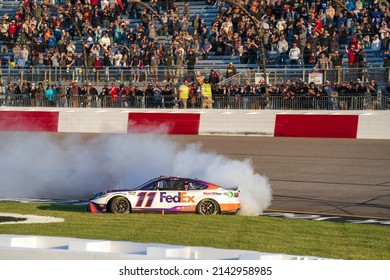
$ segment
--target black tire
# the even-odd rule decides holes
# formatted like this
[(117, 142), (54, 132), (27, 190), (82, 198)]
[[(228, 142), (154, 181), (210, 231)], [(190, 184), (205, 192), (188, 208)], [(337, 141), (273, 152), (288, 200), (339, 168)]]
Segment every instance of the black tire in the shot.
[(130, 213), (131, 207), (130, 203), (126, 198), (122, 196), (118, 196), (118, 197), (113, 198), (110, 203), (109, 206), (111, 213), (119, 214), (123, 214)]
[(201, 200), (197, 206), (197, 213), (203, 215), (215, 215), (219, 214), (219, 205), (215, 200), (211, 199), (203, 199), (202, 202)]

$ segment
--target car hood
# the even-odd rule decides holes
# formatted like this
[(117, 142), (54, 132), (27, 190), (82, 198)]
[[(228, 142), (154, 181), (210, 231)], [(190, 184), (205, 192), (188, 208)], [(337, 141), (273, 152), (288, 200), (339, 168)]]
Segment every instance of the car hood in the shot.
[(111, 188), (113, 189), (109, 189), (101, 192), (96, 193), (92, 196), (92, 200), (94, 198), (101, 197), (107, 194), (111, 193), (126, 192), (131, 191), (135, 191), (135, 189), (131, 188)]

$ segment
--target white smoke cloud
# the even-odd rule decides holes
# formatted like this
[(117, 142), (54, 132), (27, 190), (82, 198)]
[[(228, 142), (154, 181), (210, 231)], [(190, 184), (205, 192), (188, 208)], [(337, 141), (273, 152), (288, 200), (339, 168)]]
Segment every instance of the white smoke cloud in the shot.
[(240, 215), (257, 215), (270, 205), (272, 197), (270, 185), (267, 178), (255, 173), (250, 160), (241, 161), (230, 159), (225, 156), (201, 151), (201, 144), (179, 145), (167, 136), (155, 134), (141, 134), (101, 135), (87, 138), (74, 134), (59, 139), (58, 135), (41, 133), (2, 133), (0, 137), (3, 149), (1, 153), (0, 170), (0, 198), (22, 197), (29, 198), (61, 198), (84, 199), (89, 198), (93, 193), (113, 187), (124, 186), (134, 186), (152, 178), (162, 175), (170, 175), (186, 177), (194, 177), (225, 186), (239, 186), (240, 192), (241, 206)]

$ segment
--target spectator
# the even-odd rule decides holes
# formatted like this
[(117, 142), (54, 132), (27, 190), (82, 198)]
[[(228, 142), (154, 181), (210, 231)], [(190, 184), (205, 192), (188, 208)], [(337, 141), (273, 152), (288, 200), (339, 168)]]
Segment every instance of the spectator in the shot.
[(344, 54), (339, 52), (337, 49), (331, 56), (331, 62), (333, 66), (334, 70), (334, 81), (338, 83), (342, 82), (341, 81), (341, 74), (342, 62)]
[(55, 107), (55, 103), (57, 99), (57, 92), (55, 88), (54, 88), (52, 84), (51, 86), (50, 83), (45, 91), (45, 97), (48, 102), (48, 106), (51, 107)]
[(293, 65), (297, 65), (299, 64), (299, 60), (301, 55), (301, 52), (299, 48), (298, 48), (296, 43), (293, 43), (293, 45), (291, 49), (289, 50), (289, 54), (290, 64)]
[(109, 34), (106, 32), (102, 38), (101, 37), (99, 44), (100, 42), (100, 45), (104, 48), (102, 49), (107, 50), (110, 45), (111, 45), (111, 41), (109, 37)]
[(162, 92), (162, 93), (164, 100), (164, 107), (167, 108), (172, 108), (174, 104), (174, 100), (173, 93), (172, 89), (171, 89), (169, 84), (167, 84)]
[(118, 107), (119, 97), (119, 93), (120, 89), (114, 84), (116, 83), (112, 83), (111, 86), (111, 88), (109, 90), (110, 101), (110, 105), (113, 107)]
[(16, 62), (18, 62), (20, 55), (22, 49), (21, 48), (19, 44), (17, 42), (13, 48), (12, 47), (13, 56), (13, 60)]
[(232, 62), (230, 62), (226, 72), (226, 78), (228, 78), (232, 77), (237, 74), (237, 71), (235, 67)]
[(326, 56), (325, 53), (321, 53), (321, 57), (318, 60), (314, 68), (314, 70), (320, 70), (325, 71), (329, 69), (329, 60)]
[(17, 60), (17, 65), (21, 68), (25, 68), (26, 66), (26, 62), (28, 61), (29, 57), (29, 52), (26, 45), (25, 44), (20, 52), (20, 55), (18, 61)]
[(355, 47), (355, 45), (351, 45), (351, 47), (349, 48), (346, 46), (345, 45), (346, 52), (348, 55), (348, 66), (352, 68), (356, 68), (357, 66), (357, 61), (358, 51)]
[(185, 58), (185, 52), (181, 45), (176, 49), (175, 59), (176, 71), (176, 77), (174, 81), (175, 82), (181, 81), (183, 79), (184, 73), (184, 63), (186, 59)]
[(277, 48), (279, 59), (279, 63), (281, 64), (285, 64), (288, 52), (288, 43), (284, 36), (281, 36), (280, 39), (277, 44)]
[(220, 79), (218, 73), (213, 69), (211, 69), (210, 72), (208, 81), (211, 85), (215, 85), (219, 83)]
[(209, 51), (210, 52), (212, 48), (212, 44), (209, 42), (207, 38), (204, 41), (202, 48), (201, 47), (202, 53), (202, 58), (205, 60), (207, 60), (209, 55)]
[(374, 53), (375, 57), (379, 57), (381, 48), (381, 40), (380, 40), (378, 35), (375, 35), (373, 40), (372, 43), (371, 48)]
[(383, 67), (385, 68), (385, 80), (390, 80), (390, 52), (389, 50), (385, 50), (384, 57), (385, 55)]
[(179, 91), (178, 98), (180, 102), (179, 104), (181, 104), (178, 106), (184, 109), (188, 108), (187, 107), (187, 104), (189, 96), (189, 93), (188, 80), (184, 80), (183, 84), (179, 86)]
[(188, 51), (188, 54), (186, 62), (187, 62), (187, 69), (189, 73), (190, 76), (193, 76), (196, 62), (197, 61), (197, 57), (195, 55), (193, 50), (192, 49)]
[(212, 109), (213, 105), (212, 92), (212, 88), (210, 84), (207, 81), (201, 85), (201, 89), (202, 105), (201, 104), (202, 109), (208, 108), (206, 109)]

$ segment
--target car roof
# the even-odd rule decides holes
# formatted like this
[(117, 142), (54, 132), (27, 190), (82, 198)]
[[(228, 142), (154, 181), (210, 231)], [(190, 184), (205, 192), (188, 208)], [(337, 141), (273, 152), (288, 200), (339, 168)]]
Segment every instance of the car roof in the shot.
[[(157, 178), (154, 179), (165, 179), (181, 181), (190, 181), (203, 183), (210, 184), (212, 183), (202, 180), (201, 180), (197, 178), (182, 177), (178, 176), (161, 176)], [(215, 185), (214, 183), (213, 185)]]

